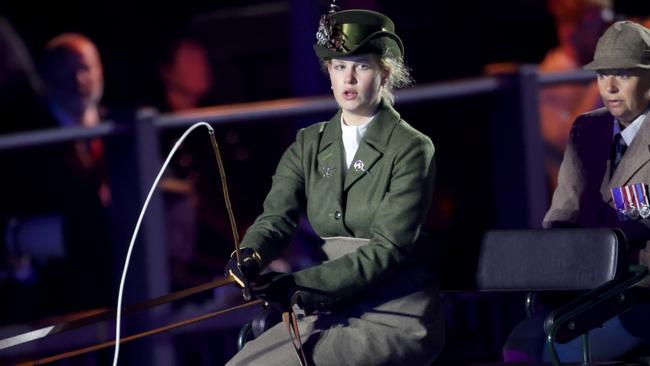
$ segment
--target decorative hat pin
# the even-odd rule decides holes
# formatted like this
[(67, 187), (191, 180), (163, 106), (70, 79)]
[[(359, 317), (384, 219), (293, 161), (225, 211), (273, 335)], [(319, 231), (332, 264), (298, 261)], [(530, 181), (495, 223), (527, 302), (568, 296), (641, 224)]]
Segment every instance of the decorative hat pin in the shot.
[(339, 7), (335, 4), (337, 0), (332, 0), (329, 12), (325, 14), (321, 15), (318, 29), (316, 34), (317, 44), (337, 51), (343, 51), (343, 41), (339, 27), (336, 27), (330, 16), (339, 11)]
[(316, 41), (313, 47), (317, 56), (323, 61), (344, 57), (370, 53), (382, 56), (389, 55), (395, 58), (401, 58), (404, 52), (404, 48), (400, 38), (396, 35), (393, 21), (385, 15), (371, 10), (360, 9), (338, 10), (334, 0), (330, 6), (330, 11), (321, 17), (316, 35)]

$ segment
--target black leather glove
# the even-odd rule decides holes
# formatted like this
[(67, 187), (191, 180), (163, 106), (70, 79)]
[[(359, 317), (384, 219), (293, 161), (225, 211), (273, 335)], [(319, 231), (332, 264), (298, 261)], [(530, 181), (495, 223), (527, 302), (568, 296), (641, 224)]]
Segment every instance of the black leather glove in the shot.
[(329, 310), (336, 303), (336, 297), (318, 290), (302, 288), (296, 285), (294, 278), (291, 274), (285, 273), (270, 272), (259, 276), (255, 280), (252, 287), (252, 294), (256, 297), (265, 301), (274, 309), (281, 312), (288, 311), (295, 304), (302, 308), (307, 315), (317, 312), (323, 312)]
[(287, 311), (291, 308), (292, 304), (291, 300), (294, 293), (297, 289), (293, 276), (288, 273), (268, 272), (257, 277), (252, 285), (252, 295), (268, 303), (273, 308), (278, 311), (283, 312)]
[(261, 269), (261, 261), (258, 254), (253, 249), (247, 248), (242, 248), (240, 254), (241, 260), (241, 264), (237, 264), (237, 259), (235, 253), (232, 254), (230, 259), (225, 267), (225, 276), (233, 278), (241, 288), (247, 287), (249, 283), (257, 277)]
[(324, 312), (330, 310), (336, 301), (335, 297), (327, 293), (312, 289), (303, 289), (301, 288), (294, 292), (292, 296), (291, 303), (296, 304), (303, 309), (307, 316), (316, 312)]

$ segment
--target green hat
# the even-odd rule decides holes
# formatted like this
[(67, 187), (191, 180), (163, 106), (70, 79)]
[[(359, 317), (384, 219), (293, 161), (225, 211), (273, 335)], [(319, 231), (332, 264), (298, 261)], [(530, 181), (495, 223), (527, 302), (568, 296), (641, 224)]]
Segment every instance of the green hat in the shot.
[(394, 32), (394, 24), (390, 18), (378, 12), (367, 10), (346, 10), (327, 14), (321, 17), (319, 28), (316, 36), (317, 42), (313, 47), (318, 57), (323, 60), (367, 53), (381, 54), (388, 53), (397, 58), (402, 57), (404, 51), (402, 41)]
[(593, 61), (583, 67), (584, 69), (591, 70), (624, 69), (631, 69), (635, 68), (650, 69), (650, 29), (636, 23), (628, 21), (619, 21), (610, 26), (598, 41)]

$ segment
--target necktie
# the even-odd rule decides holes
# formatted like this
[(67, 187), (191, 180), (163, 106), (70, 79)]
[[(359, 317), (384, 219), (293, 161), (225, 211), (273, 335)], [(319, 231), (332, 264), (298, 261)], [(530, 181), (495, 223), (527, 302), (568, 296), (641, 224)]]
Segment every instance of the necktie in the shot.
[(614, 175), (613, 174), (621, 160), (627, 148), (627, 145), (622, 137), (621, 133), (617, 133), (614, 137), (614, 140), (612, 150), (612, 163), (611, 168), (610, 175)]

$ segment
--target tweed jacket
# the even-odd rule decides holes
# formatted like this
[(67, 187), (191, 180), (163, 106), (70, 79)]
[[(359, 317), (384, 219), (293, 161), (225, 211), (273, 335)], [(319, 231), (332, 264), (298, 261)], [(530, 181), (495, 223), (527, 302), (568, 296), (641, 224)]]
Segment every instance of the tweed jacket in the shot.
[(614, 118), (604, 107), (577, 117), (571, 130), (570, 140), (565, 152), (558, 179), (558, 185), (554, 193), (551, 206), (544, 219), (544, 227), (576, 226), (583, 227), (614, 227), (622, 229), (629, 243), (638, 250), (650, 239), (650, 220), (643, 219), (620, 221), (617, 217), (614, 203), (610, 192), (611, 188), (637, 183), (650, 183), (650, 114), (648, 114), (636, 136), (624, 154), (622, 159), (610, 179), (612, 135)]
[(295, 141), (286, 151), (280, 161), (273, 177), (272, 187), (265, 200), (263, 212), (249, 229), (242, 242), (242, 247), (254, 248), (261, 256), (264, 265), (276, 258), (289, 241), (301, 213), (305, 213), (314, 230), (322, 237), (352, 237), (369, 239), (369, 243), (350, 254), (294, 273), (296, 283), (301, 286), (327, 292), (340, 298), (349, 296), (378, 282), (412, 259), (416, 243), (431, 202), (435, 169), (433, 157), (434, 147), (430, 139), (410, 126), (389, 104), (382, 103), (361, 142), (348, 173), (343, 169), (344, 153), (340, 124), (341, 110), (330, 120), (299, 130)]

